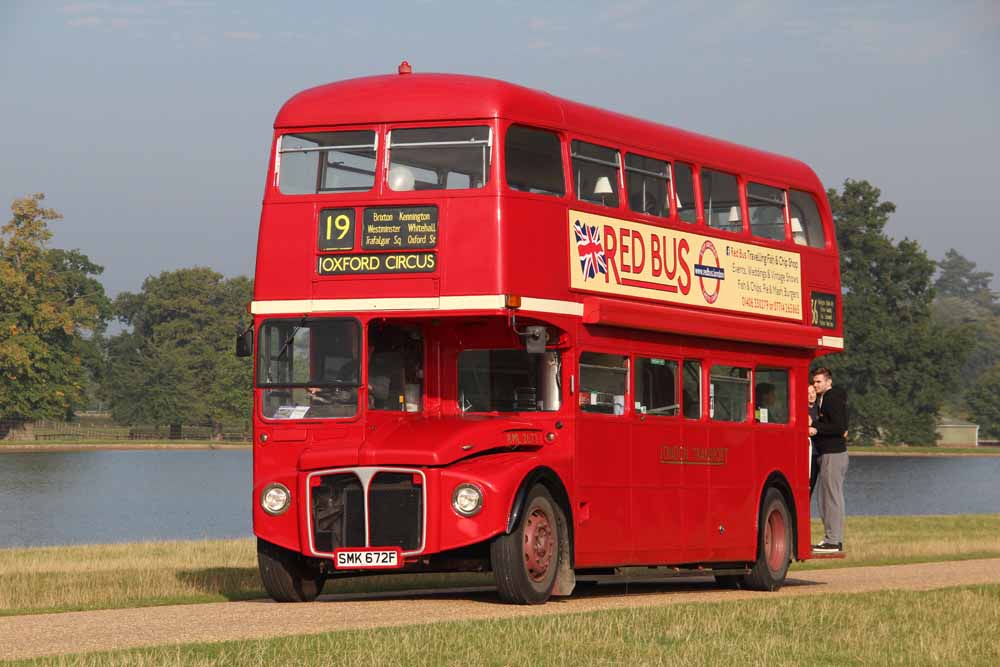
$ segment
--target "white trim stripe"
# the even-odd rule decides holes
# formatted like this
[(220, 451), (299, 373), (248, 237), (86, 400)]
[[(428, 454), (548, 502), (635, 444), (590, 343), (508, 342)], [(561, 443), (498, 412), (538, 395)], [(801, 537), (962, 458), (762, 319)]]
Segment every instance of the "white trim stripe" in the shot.
[[(320, 299), (253, 301), (251, 305), (251, 313), (257, 315), (267, 315), (289, 313), (384, 311), (428, 310), (445, 311), (474, 310), (501, 310), (505, 308), (505, 295), (475, 295), (432, 297), (349, 299)], [(523, 297), (521, 310), (578, 316), (583, 314), (583, 303), (527, 297)]]
[(584, 308), (582, 303), (527, 297), (522, 297), (522, 309), (532, 311), (545, 312), (583, 317)]
[(819, 341), (822, 346), (840, 349), (844, 349), (844, 339), (840, 337), (823, 336)]

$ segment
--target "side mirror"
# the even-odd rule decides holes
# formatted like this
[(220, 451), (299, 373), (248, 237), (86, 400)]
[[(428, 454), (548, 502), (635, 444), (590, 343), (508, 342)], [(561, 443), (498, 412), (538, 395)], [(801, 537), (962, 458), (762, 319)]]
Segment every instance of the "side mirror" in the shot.
[(253, 330), (252, 327), (241, 333), (236, 336), (236, 346), (235, 351), (237, 357), (249, 357), (253, 355)]

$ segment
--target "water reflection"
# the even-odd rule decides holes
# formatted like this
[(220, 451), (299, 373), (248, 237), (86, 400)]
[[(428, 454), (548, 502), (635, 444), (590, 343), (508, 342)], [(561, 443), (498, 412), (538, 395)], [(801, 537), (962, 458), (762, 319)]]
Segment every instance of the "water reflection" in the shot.
[(250, 503), (251, 459), (250, 450), (212, 450), (178, 451), (138, 451), (33, 452), (0, 455), (0, 546), (27, 546), (155, 540), (238, 537), (251, 535)]

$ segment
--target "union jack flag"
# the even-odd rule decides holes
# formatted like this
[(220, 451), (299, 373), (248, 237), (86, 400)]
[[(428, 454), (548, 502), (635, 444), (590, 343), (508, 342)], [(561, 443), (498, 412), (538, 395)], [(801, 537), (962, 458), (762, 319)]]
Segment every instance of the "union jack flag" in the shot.
[(605, 254), (597, 227), (593, 225), (588, 227), (579, 221), (575, 222), (574, 228), (582, 272), (585, 280), (595, 278), (598, 272), (606, 275), (607, 269)]

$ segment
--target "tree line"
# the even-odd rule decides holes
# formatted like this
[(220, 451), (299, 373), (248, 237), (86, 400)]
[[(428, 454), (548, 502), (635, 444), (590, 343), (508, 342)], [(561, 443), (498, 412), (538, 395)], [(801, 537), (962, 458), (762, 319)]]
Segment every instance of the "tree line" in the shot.
[[(42, 419), (72, 420), (78, 411), (105, 404), (118, 423), (181, 427), (194, 424), (219, 427), (228, 420), (250, 420), (251, 364), (233, 355), (233, 334), (245, 317), (245, 305), (252, 297), (252, 283), (248, 277), (227, 278), (206, 267), (185, 268), (148, 277), (138, 293), (125, 292), (110, 300), (98, 278), (104, 269), (77, 250), (50, 249), (51, 225), (63, 216), (43, 206), (44, 194), (35, 194), (13, 201), (11, 219), (0, 230), (0, 431)], [(822, 359), (851, 395), (851, 438), (860, 442), (933, 444), (938, 414), (966, 417), (980, 424), (982, 437), (1000, 437), (1000, 301), (991, 288), (992, 277), (952, 248), (936, 263), (915, 240), (893, 241), (884, 231), (896, 205), (882, 200), (880, 190), (867, 182), (847, 179), (841, 190), (829, 189), (828, 195), (836, 222), (842, 274), (845, 352)], [(107, 324), (114, 319), (124, 326), (118, 334), (107, 335)]]

